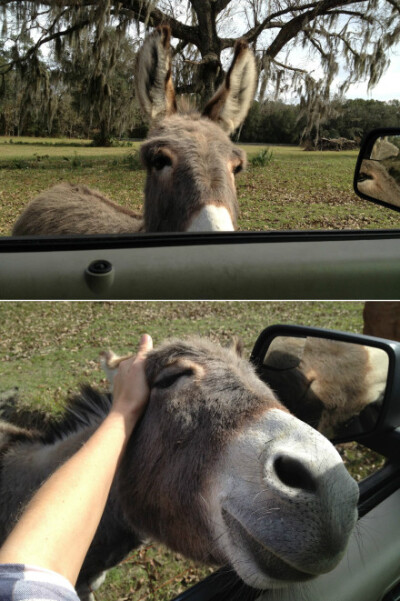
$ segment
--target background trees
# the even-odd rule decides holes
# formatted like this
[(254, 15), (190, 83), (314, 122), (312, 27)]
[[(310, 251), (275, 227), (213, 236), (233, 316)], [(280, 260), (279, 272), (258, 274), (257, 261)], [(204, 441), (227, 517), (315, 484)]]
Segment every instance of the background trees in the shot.
[[(168, 22), (174, 35), (175, 76), (178, 92), (193, 95), (203, 103), (223, 80), (227, 54), (237, 37), (244, 37), (255, 51), (260, 72), (259, 101), (278, 99), (282, 93), (291, 94), (300, 104), (305, 116), (308, 135), (315, 138), (320, 134), (324, 119), (330, 118), (332, 106), (330, 102), (332, 84), (340, 69), (343, 75), (339, 92), (343, 94), (353, 81), (367, 77), (371, 85), (377, 83), (389, 61), (388, 51), (400, 38), (400, 5), (397, 0), (208, 0), (188, 0), (182, 3), (174, 0), (0, 0), (1, 22), (0, 68), (2, 97), (2, 124), (13, 122), (19, 133), (38, 120), (33, 107), (37, 106), (51, 133), (65, 119), (67, 98), (71, 95), (73, 108), (79, 116), (82, 130), (97, 130), (99, 143), (108, 143), (111, 134), (119, 135), (131, 127), (137, 114), (132, 85), (134, 54), (148, 27)], [(21, 99), (19, 115), (6, 113), (6, 97), (11, 107), (10, 94)], [(290, 124), (292, 111), (285, 109)], [(268, 105), (262, 109), (267, 112), (272, 108)]]
[[(327, 118), (320, 127), (320, 137), (334, 138), (343, 137), (354, 140), (360, 141), (364, 134), (371, 129), (379, 127), (400, 127), (400, 101), (396, 100), (385, 102), (373, 100), (356, 99), (340, 101), (335, 99), (331, 104), (330, 109), (332, 116)], [(244, 142), (260, 142), (278, 144), (299, 144), (304, 138), (304, 130), (306, 126), (306, 116), (300, 104), (290, 105), (277, 101), (266, 101), (262, 103), (255, 102), (242, 129), (240, 139)]]

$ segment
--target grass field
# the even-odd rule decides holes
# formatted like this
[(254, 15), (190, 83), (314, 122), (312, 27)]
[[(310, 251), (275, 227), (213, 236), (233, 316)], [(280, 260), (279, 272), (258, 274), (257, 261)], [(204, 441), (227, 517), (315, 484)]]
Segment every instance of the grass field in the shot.
[[(272, 161), (264, 167), (249, 167), (247, 171), (239, 175), (237, 184), (240, 209), (239, 230), (348, 229), (398, 228), (400, 224), (399, 214), (359, 199), (352, 190), (352, 179), (357, 155), (357, 151), (339, 152), (306, 152), (298, 147), (273, 147), (271, 148), (273, 156)], [(9, 235), (13, 224), (25, 205), (41, 191), (61, 181), (80, 182), (99, 189), (115, 201), (136, 211), (141, 211), (145, 173), (138, 169), (137, 152), (140, 143), (105, 149), (91, 147), (87, 141), (26, 138), (16, 139), (0, 138), (0, 235)], [(260, 152), (266, 146), (246, 145), (245, 149), (250, 157)]]
[[(77, 390), (79, 382), (88, 382), (104, 388), (105, 382), (98, 364), (99, 351), (110, 348), (121, 354), (135, 349), (140, 334), (146, 331), (152, 335), (156, 344), (167, 337), (194, 334), (206, 336), (225, 344), (234, 336), (239, 336), (244, 343), (245, 357), (249, 354), (259, 333), (266, 327), (275, 323), (293, 323), (358, 332), (362, 332), (362, 302), (165, 302), (161, 303), (147, 302), (49, 303), (13, 302), (0, 304), (0, 393), (14, 386), (19, 386), (19, 394), (26, 404), (54, 413), (60, 412), (68, 394)], [(157, 545), (150, 545), (131, 554), (123, 564), (111, 570), (96, 598), (106, 601), (166, 601), (210, 573), (210, 568), (199, 566)], [(369, 471), (375, 469), (380, 460), (373, 454), (366, 454), (355, 445), (343, 445), (341, 452), (351, 473), (359, 480)]]

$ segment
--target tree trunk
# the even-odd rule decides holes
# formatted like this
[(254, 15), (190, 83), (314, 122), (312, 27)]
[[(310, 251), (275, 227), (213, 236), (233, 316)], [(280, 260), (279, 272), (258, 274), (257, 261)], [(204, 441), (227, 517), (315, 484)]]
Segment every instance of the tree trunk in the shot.
[(216, 14), (215, 3), (210, 0), (191, 0), (191, 3), (196, 13), (198, 21), (199, 49), (201, 54), (202, 62), (199, 71), (199, 80), (203, 83), (200, 92), (201, 100), (203, 104), (212, 97), (223, 78), (223, 72), (220, 58), (221, 54), (221, 43), (216, 31)]
[(108, 119), (101, 119), (99, 126), (100, 128), (99, 132), (94, 135), (93, 140), (93, 146), (109, 147), (112, 145), (112, 141), (111, 136), (110, 129), (108, 125)]

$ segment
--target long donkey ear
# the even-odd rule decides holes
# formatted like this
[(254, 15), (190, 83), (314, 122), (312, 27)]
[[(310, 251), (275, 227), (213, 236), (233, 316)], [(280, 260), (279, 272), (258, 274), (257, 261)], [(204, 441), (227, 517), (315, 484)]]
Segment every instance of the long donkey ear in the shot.
[(119, 364), (123, 361), (134, 356), (133, 354), (121, 356), (119, 356), (111, 350), (107, 351), (102, 351), (100, 354), (100, 364), (106, 376), (109, 383), (110, 392), (113, 392), (114, 380), (116, 374), (118, 370)]
[(244, 349), (244, 345), (243, 341), (240, 337), (234, 336), (233, 335), (232, 339), (226, 347), (234, 351), (239, 357), (243, 357)]
[(253, 99), (257, 82), (257, 69), (254, 55), (249, 49), (247, 43), (242, 40), (238, 40), (235, 45), (233, 60), (224, 82), (206, 106), (202, 114), (208, 117), (219, 124), (223, 130), (230, 134), (239, 127), (246, 117)]
[(151, 35), (147, 37), (137, 57), (135, 82), (137, 95), (143, 111), (151, 122), (156, 121), (177, 111), (177, 107), (171, 72), (171, 61), (170, 44), (171, 32), (169, 26), (159, 26)]

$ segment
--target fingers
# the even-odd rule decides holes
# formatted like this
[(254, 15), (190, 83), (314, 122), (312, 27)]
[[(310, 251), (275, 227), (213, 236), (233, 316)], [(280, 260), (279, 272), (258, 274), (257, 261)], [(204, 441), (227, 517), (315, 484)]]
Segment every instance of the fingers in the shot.
[(153, 342), (151, 336), (148, 334), (143, 334), (140, 340), (138, 352), (136, 357), (143, 358), (145, 357), (150, 350), (152, 350), (153, 346)]
[(118, 373), (124, 373), (128, 372), (133, 368), (134, 370), (137, 365), (143, 363), (148, 353), (152, 350), (153, 346), (153, 342), (151, 336), (147, 334), (143, 334), (140, 340), (138, 349), (137, 354), (133, 356), (123, 360), (119, 365)]
[(152, 337), (145, 333), (141, 338), (136, 356), (126, 359), (120, 363), (114, 382), (113, 408), (128, 417), (138, 417), (144, 409), (149, 397), (150, 392), (146, 378), (145, 369), (145, 360), (148, 353), (153, 347)]

